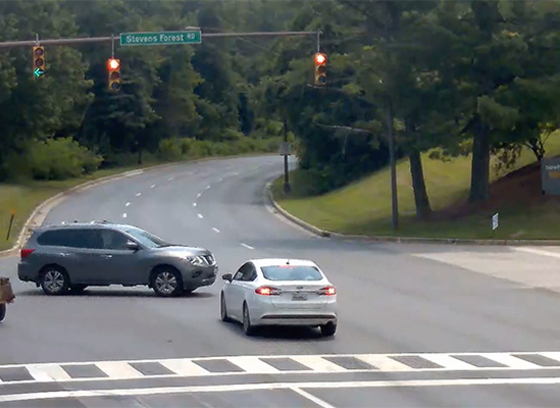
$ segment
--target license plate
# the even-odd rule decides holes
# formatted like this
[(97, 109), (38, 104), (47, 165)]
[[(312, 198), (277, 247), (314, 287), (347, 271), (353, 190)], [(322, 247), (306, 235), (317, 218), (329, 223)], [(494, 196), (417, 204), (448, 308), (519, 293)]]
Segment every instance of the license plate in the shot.
[(293, 301), (306, 301), (307, 299), (307, 294), (297, 293), (293, 295)]

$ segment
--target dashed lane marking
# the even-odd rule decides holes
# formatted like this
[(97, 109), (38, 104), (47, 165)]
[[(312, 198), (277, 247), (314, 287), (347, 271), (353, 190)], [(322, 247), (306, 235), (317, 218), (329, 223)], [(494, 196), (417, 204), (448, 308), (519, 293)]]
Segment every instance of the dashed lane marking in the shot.
[(152, 189), (156, 187), (156, 184), (152, 184), (154, 185), (151, 185), (150, 189), (151, 187)]
[(127, 218), (127, 213), (123, 213), (122, 217), (125, 218)]
[(202, 194), (203, 193), (198, 193), (197, 196), (197, 198), (200, 198)]
[(243, 243), (241, 243), (242, 246), (248, 249), (252, 250), (256, 249), (255, 248), (247, 244)]
[(206, 188), (206, 190), (210, 189), (211, 187), (211, 185), (208, 185)]
[(136, 193), (136, 197), (142, 196), (141, 195), (141, 193)]
[(128, 202), (124, 205), (127, 207), (131, 205), (131, 202)]
[(220, 230), (214, 227), (212, 228), (214, 232), (219, 233), (220, 233)]
[(192, 207), (197, 207), (197, 203), (195, 202), (194, 201), (192, 205), (194, 206)]
[[(541, 370), (560, 369), (560, 352), (493, 352), (491, 353), (440, 353), (384, 354), (316, 355), (210, 357), (145, 360), (25, 364), (0, 366), (0, 390), (4, 385), (30, 383), (123, 380), (135, 379), (256, 374), (314, 373), (400, 372), (451, 371), (527, 370)], [(96, 372), (92, 378), (83, 374)]]
[(168, 181), (170, 181), (174, 180), (174, 177), (172, 176), (168, 178)]
[(198, 218), (202, 219), (203, 218), (204, 218), (202, 214), (198, 213), (200, 214), (197, 214)]

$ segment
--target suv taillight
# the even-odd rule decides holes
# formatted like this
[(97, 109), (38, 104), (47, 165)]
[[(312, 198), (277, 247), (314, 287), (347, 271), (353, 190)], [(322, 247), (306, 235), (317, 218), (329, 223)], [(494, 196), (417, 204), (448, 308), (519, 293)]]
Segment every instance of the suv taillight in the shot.
[(21, 249), (20, 254), (21, 259), (23, 259), (30, 255), (30, 254), (34, 252), (34, 249), (29, 249), (23, 248), (25, 249)]

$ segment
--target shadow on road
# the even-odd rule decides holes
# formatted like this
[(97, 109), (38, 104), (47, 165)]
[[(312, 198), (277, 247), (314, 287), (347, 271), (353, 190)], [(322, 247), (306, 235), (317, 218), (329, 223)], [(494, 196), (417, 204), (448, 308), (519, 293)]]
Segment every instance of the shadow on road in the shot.
[(104, 289), (89, 288), (81, 292), (70, 292), (66, 295), (60, 296), (46, 296), (40, 289), (20, 291), (16, 292), (16, 296), (21, 297), (42, 297), (50, 299), (63, 298), (120, 298), (124, 297), (139, 298), (156, 298), (170, 301), (180, 299), (186, 299), (190, 298), (195, 299), (201, 299), (215, 297), (216, 295), (206, 292), (195, 292), (188, 294), (184, 294), (179, 297), (164, 298), (158, 297), (152, 290), (140, 290)]
[(286, 326), (282, 327), (279, 326), (259, 327), (251, 337), (246, 336), (243, 330), (242, 325), (234, 322), (225, 323), (220, 321), (221, 324), (234, 334), (245, 337), (250, 340), (259, 342), (268, 341), (273, 342), (279, 340), (290, 340), (299, 342), (304, 341), (333, 341), (334, 337), (329, 338), (322, 336), (321, 332), (317, 329), (306, 327), (290, 327)]

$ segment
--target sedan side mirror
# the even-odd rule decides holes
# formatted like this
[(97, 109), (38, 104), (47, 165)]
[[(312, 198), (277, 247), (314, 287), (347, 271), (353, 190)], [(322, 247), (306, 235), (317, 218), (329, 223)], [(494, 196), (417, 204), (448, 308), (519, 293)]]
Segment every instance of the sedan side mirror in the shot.
[(232, 274), (228, 274), (230, 273), (222, 275), (222, 279), (225, 281), (231, 282), (232, 280)]
[(138, 251), (140, 248), (138, 244), (132, 241), (128, 241), (126, 245), (128, 249), (134, 251)]

